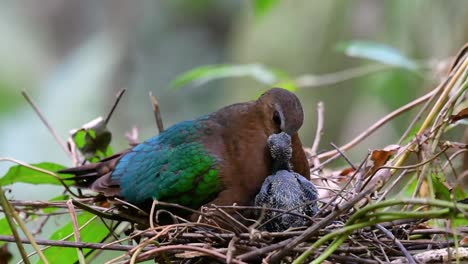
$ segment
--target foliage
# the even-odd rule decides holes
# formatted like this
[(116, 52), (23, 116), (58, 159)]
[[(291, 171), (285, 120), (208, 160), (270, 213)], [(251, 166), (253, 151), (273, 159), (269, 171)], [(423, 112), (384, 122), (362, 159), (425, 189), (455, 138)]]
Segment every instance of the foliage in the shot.
[(86, 159), (91, 162), (96, 162), (104, 158), (112, 155), (113, 151), (110, 145), (112, 137), (111, 132), (107, 128), (106, 121), (100, 117), (84, 125), (82, 128), (72, 131), (72, 138), (76, 146)]
[(225, 65), (208, 65), (195, 68), (179, 76), (172, 82), (171, 86), (174, 88), (179, 88), (190, 83), (192, 83), (199, 86), (208, 82), (211, 81), (223, 78), (242, 77), (251, 77), (260, 83), (272, 86), (280, 85), (277, 86), (282, 86), (281, 83), (287, 88), (293, 91), (297, 89), (294, 84), (288, 81), (289, 78), (285, 72), (270, 68), (260, 64), (232, 65)]
[(344, 42), (337, 44), (336, 49), (342, 52), (351, 57), (363, 58), (376, 61), (385, 64), (401, 67), (410, 70), (416, 70), (418, 67), (417, 63), (403, 55), (401, 52), (394, 48), (384, 44), (368, 41), (363, 41), (354, 41)]
[[(78, 227), (83, 227), (80, 231), (80, 240), (88, 242), (99, 242), (105, 238), (109, 233), (109, 231), (104, 223), (92, 214), (87, 212), (83, 212), (77, 216)], [(76, 249), (69, 248), (52, 247), (44, 251), (44, 253), (50, 263), (74, 263), (78, 261), (78, 256), (76, 253)], [(75, 238), (69, 234), (73, 234), (73, 223), (69, 222), (54, 232), (49, 238), (56, 241), (65, 239), (67, 241), (73, 241), (77, 238)], [(82, 249), (85, 255), (90, 252), (90, 249)]]
[(51, 176), (57, 171), (65, 168), (64, 166), (50, 162), (44, 162), (37, 164), (31, 164), (35, 168), (26, 167), (22, 165), (18, 165), (10, 167), (8, 171), (0, 180), (0, 186), (4, 186), (19, 182), (33, 184), (46, 184), (61, 185), (61, 183), (58, 179), (58, 177), (65, 178), (67, 177), (64, 175)]

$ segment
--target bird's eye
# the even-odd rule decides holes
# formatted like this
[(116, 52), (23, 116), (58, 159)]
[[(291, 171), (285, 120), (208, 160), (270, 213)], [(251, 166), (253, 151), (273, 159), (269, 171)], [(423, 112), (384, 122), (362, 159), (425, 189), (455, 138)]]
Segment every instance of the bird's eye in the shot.
[(275, 123), (276, 124), (279, 126), (281, 125), (281, 119), (280, 115), (278, 111), (274, 111), (273, 116), (273, 120)]

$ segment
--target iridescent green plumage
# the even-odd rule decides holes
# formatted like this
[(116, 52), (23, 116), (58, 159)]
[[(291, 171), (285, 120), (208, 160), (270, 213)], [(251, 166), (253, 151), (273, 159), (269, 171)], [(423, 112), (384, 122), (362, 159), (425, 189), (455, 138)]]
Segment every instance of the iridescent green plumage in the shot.
[(111, 175), (112, 182), (120, 184), (120, 195), (129, 202), (137, 204), (150, 199), (162, 200), (196, 208), (211, 200), (220, 191), (221, 186), (218, 174), (217, 159), (205, 149), (201, 135), (205, 130), (204, 117), (196, 120), (182, 122), (173, 126), (160, 135), (152, 138), (138, 145), (120, 159)]

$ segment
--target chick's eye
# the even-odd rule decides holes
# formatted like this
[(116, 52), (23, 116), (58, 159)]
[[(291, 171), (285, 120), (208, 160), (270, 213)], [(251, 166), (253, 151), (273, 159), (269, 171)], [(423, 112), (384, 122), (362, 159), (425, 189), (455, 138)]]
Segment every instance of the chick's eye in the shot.
[(281, 120), (280, 115), (278, 111), (274, 111), (273, 116), (273, 120), (275, 123), (276, 124), (279, 126), (281, 125)]

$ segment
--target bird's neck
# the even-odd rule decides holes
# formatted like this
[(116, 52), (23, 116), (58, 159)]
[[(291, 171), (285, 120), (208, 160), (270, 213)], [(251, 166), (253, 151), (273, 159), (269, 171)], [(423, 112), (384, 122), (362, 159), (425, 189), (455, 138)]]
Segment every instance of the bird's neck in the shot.
[(272, 172), (273, 174), (277, 172), (278, 171), (283, 170), (292, 171), (292, 167), (290, 162), (289, 161), (279, 160), (273, 160), (272, 168)]

